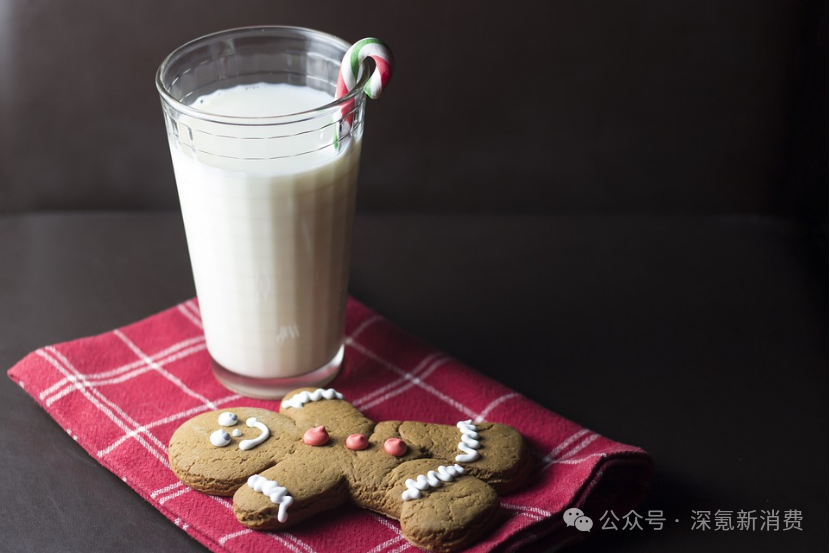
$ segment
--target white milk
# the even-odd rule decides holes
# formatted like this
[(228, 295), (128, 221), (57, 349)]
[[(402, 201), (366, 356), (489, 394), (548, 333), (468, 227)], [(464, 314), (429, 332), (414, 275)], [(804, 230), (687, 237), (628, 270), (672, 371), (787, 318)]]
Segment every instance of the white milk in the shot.
[[(251, 141), (210, 136), (222, 133), (209, 125), (194, 119), (178, 126), (178, 140), (171, 138), (171, 151), (193, 271), (209, 353), (218, 364), (238, 374), (260, 378), (292, 377), (322, 367), (336, 356), (342, 344), (351, 237), (360, 150), (360, 131), (342, 145), (339, 152), (330, 146), (310, 154), (294, 155), (299, 149), (314, 150), (333, 142), (336, 115), (322, 131), (320, 120), (291, 128), (292, 139), (264, 140), (275, 135), (273, 126), (236, 129)], [(271, 116), (301, 112), (331, 103), (332, 97), (320, 91), (289, 85), (262, 84), (222, 90), (195, 100), (191, 106), (207, 113), (244, 117)]]

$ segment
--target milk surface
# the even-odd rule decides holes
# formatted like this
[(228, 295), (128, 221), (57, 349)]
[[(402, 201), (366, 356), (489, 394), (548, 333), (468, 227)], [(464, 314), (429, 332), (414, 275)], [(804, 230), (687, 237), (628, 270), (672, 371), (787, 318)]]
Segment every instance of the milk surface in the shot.
[[(178, 124), (178, 136), (171, 135), (171, 150), (193, 272), (209, 353), (218, 364), (238, 374), (260, 378), (290, 377), (306, 373), (325, 365), (338, 353), (342, 343), (353, 217), (361, 139), (358, 131), (337, 150), (332, 145), (339, 115), (294, 124), (288, 129), (241, 125), (233, 129), (243, 139), (227, 138), (228, 132), (197, 119)], [(224, 89), (196, 99), (191, 105), (202, 112), (235, 117), (265, 117), (303, 112), (331, 103), (333, 97), (313, 89), (284, 84), (258, 84)], [(284, 133), (291, 138), (273, 138)]]

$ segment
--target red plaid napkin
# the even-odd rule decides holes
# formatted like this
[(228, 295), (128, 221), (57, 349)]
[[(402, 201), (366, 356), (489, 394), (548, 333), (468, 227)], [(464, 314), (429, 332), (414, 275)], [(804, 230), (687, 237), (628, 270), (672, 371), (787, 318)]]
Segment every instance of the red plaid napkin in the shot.
[[(279, 402), (248, 399), (227, 391), (210, 374), (198, 303), (192, 300), (133, 324), (101, 335), (46, 347), (31, 353), (9, 371), (9, 376), (37, 400), (92, 456), (118, 476), (178, 526), (213, 551), (240, 551), (286, 550), (298, 553), (341, 551), (346, 543), (351, 551), (394, 552), (415, 549), (400, 535), (398, 523), (349, 505), (282, 533), (258, 532), (243, 528), (234, 518), (230, 499), (204, 495), (181, 484), (169, 468), (166, 445), (175, 429), (186, 420), (204, 411), (237, 406), (252, 406), (278, 410)], [(343, 370), (332, 385), (373, 420), (413, 420), (449, 424), (465, 419), (507, 423), (521, 431), (539, 460), (534, 480), (522, 492), (500, 498), (504, 521), (489, 535), (471, 551), (515, 550), (529, 543), (558, 544), (587, 536), (562, 522), (562, 511), (574, 505), (597, 517), (606, 508), (625, 510), (636, 507), (646, 492), (651, 474), (651, 461), (643, 450), (614, 442), (549, 411), (402, 331), (357, 301), (350, 299), (347, 311), (346, 355)]]

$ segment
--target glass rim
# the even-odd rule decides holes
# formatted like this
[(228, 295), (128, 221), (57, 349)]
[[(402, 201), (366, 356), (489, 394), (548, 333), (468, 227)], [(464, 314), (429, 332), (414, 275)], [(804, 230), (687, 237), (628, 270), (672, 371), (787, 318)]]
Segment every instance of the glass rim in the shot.
[(340, 109), (364, 93), (363, 89), (371, 77), (371, 72), (366, 69), (365, 61), (361, 77), (352, 89), (344, 96), (324, 105), (308, 110), (287, 114), (255, 117), (247, 116), (232, 116), (216, 114), (200, 110), (178, 100), (168, 91), (163, 82), (163, 74), (176, 57), (197, 46), (223, 36), (273, 31), (299, 31), (327, 41), (343, 48), (344, 54), (351, 45), (342, 39), (331, 34), (304, 27), (272, 25), (232, 28), (207, 34), (191, 40), (179, 46), (166, 56), (156, 71), (155, 80), (156, 87), (164, 103), (178, 112), (197, 119), (209, 122), (232, 125), (260, 126), (295, 123), (313, 119), (336, 109)]

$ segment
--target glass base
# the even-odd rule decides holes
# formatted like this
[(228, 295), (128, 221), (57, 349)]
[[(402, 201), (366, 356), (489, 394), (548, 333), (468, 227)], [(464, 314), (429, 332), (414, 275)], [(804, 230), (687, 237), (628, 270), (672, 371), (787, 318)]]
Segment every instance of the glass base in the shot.
[(222, 366), (210, 357), (212, 371), (217, 380), (228, 389), (251, 398), (272, 400), (284, 397), (286, 393), (301, 387), (321, 387), (333, 380), (340, 371), (344, 355), (344, 347), (341, 346), (334, 358), (323, 366), (311, 372), (296, 376), (284, 378), (257, 378), (240, 375), (229, 370)]

